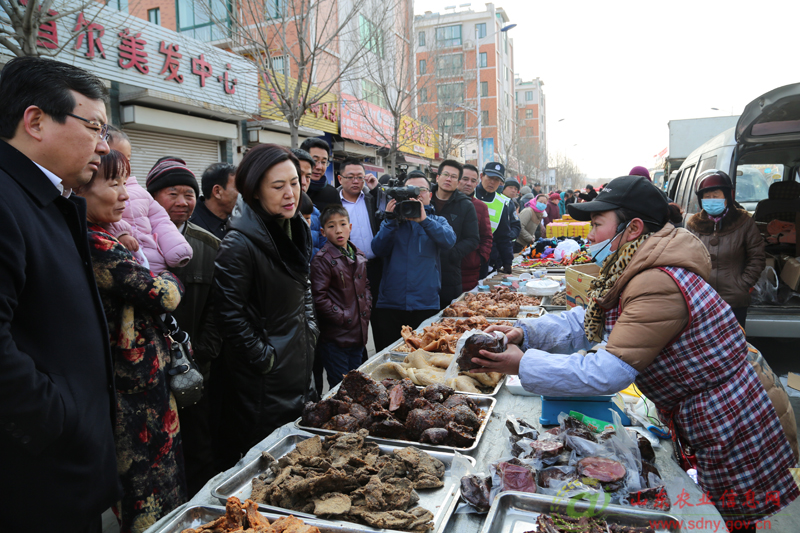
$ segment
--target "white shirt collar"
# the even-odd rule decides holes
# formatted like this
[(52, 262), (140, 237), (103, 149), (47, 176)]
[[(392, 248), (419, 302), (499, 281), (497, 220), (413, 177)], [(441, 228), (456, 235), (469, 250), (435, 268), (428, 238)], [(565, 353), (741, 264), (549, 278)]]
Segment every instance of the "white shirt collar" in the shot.
[(67, 198), (71, 195), (72, 189), (65, 189), (60, 178), (50, 171), (42, 166), (35, 162), (34, 162), (42, 171), (58, 190), (61, 196)]
[(365, 194), (363, 190), (361, 191), (359, 196), (355, 202), (351, 202), (351, 201), (346, 199), (343, 194), (343, 190), (339, 190), (340, 196), (340, 200), (348, 202), (354, 204), (359, 203), (357, 202), (363, 198), (364, 198)]

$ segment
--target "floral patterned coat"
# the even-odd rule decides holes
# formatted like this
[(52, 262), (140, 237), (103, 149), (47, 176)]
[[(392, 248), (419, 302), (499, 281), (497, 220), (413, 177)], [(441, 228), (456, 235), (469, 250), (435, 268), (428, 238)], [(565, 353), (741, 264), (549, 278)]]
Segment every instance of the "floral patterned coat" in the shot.
[(167, 271), (158, 277), (136, 262), (131, 253), (102, 227), (89, 224), (89, 239), (94, 271), (107, 318), (115, 369), (115, 385), (117, 393), (117, 413), (115, 431), (118, 469), (123, 489), (123, 497), (116, 507), (122, 533), (141, 532), (186, 500), (185, 477), (177, 407), (170, 389), (167, 375), (169, 352), (164, 336), (156, 324), (155, 316), (174, 311), (179, 303), (184, 289), (176, 277)]

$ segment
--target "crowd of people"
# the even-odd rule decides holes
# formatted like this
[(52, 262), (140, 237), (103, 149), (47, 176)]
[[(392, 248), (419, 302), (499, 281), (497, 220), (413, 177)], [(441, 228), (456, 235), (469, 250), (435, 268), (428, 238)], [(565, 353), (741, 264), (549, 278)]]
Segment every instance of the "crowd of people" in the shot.
[[(548, 388), (559, 373), (582, 394), (603, 394), (645, 376), (649, 394), (659, 398), (658, 379), (667, 369), (652, 362), (667, 342), (691, 330), (724, 328), (741, 345), (734, 326), (745, 319), (749, 290), (763, 269), (764, 252), (751, 221), (733, 202), (731, 180), (719, 170), (707, 175), (697, 192), (703, 208), (687, 225), (700, 239), (666, 224), (670, 214), (642, 223), (635, 210), (600, 213), (604, 190), (543, 192), (539, 182), (531, 188), (506, 178), (503, 164), (491, 161), (482, 169), (452, 160), (441, 162), (431, 182), (422, 171), (410, 171), (402, 185), (417, 189), (400, 216), (396, 199), (379, 207), (380, 182), (355, 158), (340, 163), (336, 188), (325, 177), (333, 156), (326, 140), (309, 138), (296, 150), (265, 143), (248, 150), (240, 164), (214, 163), (198, 179), (178, 153), (156, 161), (143, 183), (131, 174), (132, 147), (124, 132), (107, 124), (105, 87), (96, 76), (72, 66), (40, 58), (11, 59), (0, 76), (0, 181), (4, 190), (0, 212), (0, 349), (1, 453), (11, 458), (0, 494), (14, 506), (46, 486), (63, 497), (53, 499), (41, 524), (62, 531), (99, 533), (101, 512), (113, 506), (123, 533), (144, 531), (279, 427), (298, 418), (305, 403), (319, 398), (325, 378), (331, 388), (365, 359), (370, 327), (377, 352), (398, 339), (402, 325), (417, 326), (494, 270), (510, 273), (514, 254), (544, 235), (546, 225), (568, 213), (594, 223), (592, 241), (622, 237), (633, 244), (629, 255), (618, 259), (623, 270), (636, 250), (665, 242), (686, 260), (663, 263), (666, 274), (630, 274), (629, 287), (659, 286), (671, 308), (646, 310), (668, 324), (643, 347), (634, 347), (619, 333), (598, 357), (597, 375), (608, 379), (602, 386), (533, 356), (481, 361), (487, 368), (517, 373), (533, 388)], [(206, 388), (198, 403), (179, 407), (173, 392), (172, 352), (176, 327), (187, 333)], [(602, 337), (602, 330), (637, 331), (627, 314), (606, 314), (595, 304), (585, 312), (596, 314), (588, 340)], [(697, 283), (701, 276), (714, 287), (687, 305), (710, 307), (700, 321), (688, 320), (679, 287)], [(521, 330), (506, 329), (510, 340), (531, 348), (584, 345), (547, 339), (524, 323)], [(724, 376), (738, 387), (755, 389), (751, 376), (741, 377), (732, 366)], [(584, 327), (583, 314), (579, 320), (562, 319), (562, 333)], [(21, 530), (30, 518), (13, 512), (8, 526)], [(617, 303), (620, 294), (601, 287), (597, 299)], [(702, 245), (713, 250), (711, 273), (704, 270)], [(721, 297), (732, 306), (735, 319), (714, 303)], [(713, 372), (713, 359), (702, 359), (703, 371)], [(742, 436), (735, 445), (753, 444)]]

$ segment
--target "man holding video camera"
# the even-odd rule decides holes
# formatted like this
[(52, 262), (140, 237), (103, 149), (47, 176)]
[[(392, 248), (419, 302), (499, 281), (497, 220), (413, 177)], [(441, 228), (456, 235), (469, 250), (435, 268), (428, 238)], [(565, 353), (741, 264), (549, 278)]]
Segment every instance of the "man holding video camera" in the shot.
[[(439, 310), (439, 293), (441, 289), (441, 266), (440, 253), (453, 247), (456, 241), (455, 232), (444, 218), (433, 214), (431, 205), (431, 186), (421, 171), (412, 171), (407, 177), (404, 190), (396, 191), (395, 198), (388, 201), (385, 208), (386, 216), (372, 242), (372, 250), (375, 255), (383, 258), (383, 273), (378, 298), (373, 310), (372, 323), (376, 351), (380, 351), (399, 339), (402, 326), (407, 325), (415, 328), (423, 321)], [(398, 202), (396, 198), (407, 198)]]

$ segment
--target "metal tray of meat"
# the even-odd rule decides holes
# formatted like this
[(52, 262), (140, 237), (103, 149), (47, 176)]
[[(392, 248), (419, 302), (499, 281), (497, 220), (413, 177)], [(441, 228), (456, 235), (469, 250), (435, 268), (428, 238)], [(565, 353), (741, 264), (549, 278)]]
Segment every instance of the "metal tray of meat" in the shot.
[[(388, 362), (398, 362), (402, 363), (408, 354), (397, 354), (393, 352), (386, 352), (372, 357), (358, 369), (360, 371), (372, 377), (372, 373), (381, 365)], [(495, 397), (502, 387), (505, 377), (498, 382), (498, 383), (490, 392), (482, 393), (456, 391), (461, 394), (467, 394), (471, 396), (490, 397)], [(417, 386), (418, 390), (424, 387)]]
[[(198, 527), (214, 520), (225, 514), (225, 507), (212, 505), (198, 505), (187, 507), (180, 511), (175, 517), (154, 533), (182, 533), (185, 529)], [(363, 531), (375, 531), (375, 529), (346, 522), (340, 522), (328, 521), (320, 519), (302, 518), (306, 525), (317, 527), (321, 533), (359, 533)], [(288, 515), (262, 511), (259, 512), (271, 522)]]
[[(451, 451), (439, 451), (425, 450), (428, 454), (444, 463), (445, 471), (443, 480), (444, 486), (437, 489), (422, 489), (417, 492), (420, 498), (418, 505), (434, 513), (434, 533), (441, 533), (455, 508), (460, 496), (460, 478), (454, 477), (451, 468), (455, 454)], [(212, 492), (212, 496), (223, 502), (233, 495), (243, 501), (251, 496), (252, 488), (252, 479), (265, 472), (268, 466), (268, 461), (260, 456), (225, 478)], [(345, 521), (329, 521), (310, 514), (259, 503), (259, 509), (276, 512), (284, 515), (291, 514), (304, 520), (308, 518), (324, 523), (335, 525), (349, 531), (390, 531)], [(277, 460), (294, 450), (298, 442), (308, 439), (308, 435), (298, 434), (290, 434), (265, 450)], [(400, 446), (378, 443), (382, 454), (390, 454), (393, 450), (409, 447), (407, 442)], [(474, 467), (475, 461), (472, 457), (464, 456)]]
[[(496, 399), (488, 396), (483, 396), (471, 394), (457, 393), (472, 398), (484, 414), (481, 424), (476, 434), (476, 438), (474, 442), (470, 447), (462, 448), (440, 445), (434, 445), (405, 440), (368, 436), (369, 441), (384, 445), (403, 447), (413, 446), (426, 451), (440, 451), (448, 453), (455, 451), (464, 454), (472, 454), (477, 448), (489, 422), (496, 403)], [(322, 435), (329, 435), (339, 433), (336, 431), (302, 425), (302, 416), (295, 420), (295, 427), (300, 430)]]
[(545, 309), (549, 312), (566, 311), (568, 306), (564, 305), (552, 305), (551, 303), (553, 296), (545, 296), (543, 298), (541, 307)]
[(522, 533), (536, 530), (536, 519), (541, 514), (558, 513), (578, 518), (585, 512), (587, 516), (602, 518), (608, 522), (631, 527), (650, 527), (652, 520), (672, 527), (655, 529), (656, 533), (680, 533), (680, 521), (668, 514), (649, 510), (611, 504), (599, 509), (592, 502), (520, 492), (504, 492), (495, 497), (480, 533)]

